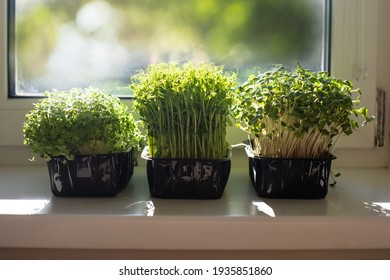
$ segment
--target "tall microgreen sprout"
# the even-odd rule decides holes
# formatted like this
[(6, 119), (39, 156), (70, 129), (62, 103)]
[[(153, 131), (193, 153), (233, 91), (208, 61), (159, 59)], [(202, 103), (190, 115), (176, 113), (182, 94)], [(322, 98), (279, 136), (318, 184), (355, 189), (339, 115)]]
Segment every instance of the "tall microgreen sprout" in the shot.
[(368, 110), (364, 107), (357, 108), (360, 102), (361, 93), (359, 89), (354, 89), (351, 81), (339, 79), (330, 75), (326, 72), (310, 72), (299, 65), (295, 71), (287, 71), (284, 66), (279, 65), (264, 73), (250, 76), (236, 91), (236, 98), (235, 115), (238, 120), (238, 126), (247, 132), (252, 144), (252, 148), (255, 155), (262, 157), (293, 158), (326, 158), (330, 156), (341, 135), (349, 135), (359, 128), (357, 117), (362, 115), (365, 123), (370, 121), (374, 118), (367, 116)]
[(149, 155), (154, 158), (186, 158), (209, 159), (220, 159), (226, 157), (229, 145), (226, 141), (226, 129), (230, 116), (233, 103), (233, 94), (237, 74), (225, 71), (223, 67), (205, 63), (195, 64), (191, 62), (180, 64), (174, 62), (168, 63), (162, 62), (149, 66), (132, 77), (132, 82), (130, 86), (135, 96), (134, 106), (140, 117), (147, 132)]

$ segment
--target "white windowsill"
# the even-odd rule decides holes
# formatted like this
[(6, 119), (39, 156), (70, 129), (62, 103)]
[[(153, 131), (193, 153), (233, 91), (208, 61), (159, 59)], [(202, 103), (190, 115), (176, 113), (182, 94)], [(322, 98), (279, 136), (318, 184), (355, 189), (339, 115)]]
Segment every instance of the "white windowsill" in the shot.
[(220, 200), (171, 200), (150, 198), (144, 163), (137, 167), (127, 188), (113, 198), (64, 198), (54, 197), (50, 190), (46, 166), (0, 166), (0, 248), (47, 248), (70, 249), (116, 249), (153, 250), (291, 250), (390, 249), (390, 173), (389, 169), (339, 168), (333, 171), (342, 173), (337, 186), (330, 189), (326, 198), (322, 200), (296, 200), (262, 199), (257, 197), (250, 184), (245, 157), (233, 154), (232, 171), (223, 196)]

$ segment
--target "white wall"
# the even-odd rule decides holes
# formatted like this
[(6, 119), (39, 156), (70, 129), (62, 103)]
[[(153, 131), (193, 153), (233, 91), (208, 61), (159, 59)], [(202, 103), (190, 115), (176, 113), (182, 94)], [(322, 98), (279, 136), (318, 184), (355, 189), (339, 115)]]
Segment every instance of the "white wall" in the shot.
[[(385, 132), (387, 141), (386, 146), (389, 147), (390, 131), (390, 32), (389, 28), (390, 24), (390, 19), (389, 15), (390, 11), (390, 1), (386, 0), (382, 0), (379, 2), (378, 25), (378, 54), (377, 77), (377, 88), (385, 91), (387, 95), (386, 98), (386, 130)], [(390, 165), (390, 160), (388, 166)]]

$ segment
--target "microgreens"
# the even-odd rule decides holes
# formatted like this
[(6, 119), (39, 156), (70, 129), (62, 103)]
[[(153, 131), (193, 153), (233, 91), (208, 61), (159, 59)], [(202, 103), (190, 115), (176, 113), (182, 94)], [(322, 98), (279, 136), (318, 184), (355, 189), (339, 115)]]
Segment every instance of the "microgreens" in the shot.
[(23, 125), (24, 138), (24, 142), (30, 149), (34, 155), (40, 156), (48, 160), (54, 156), (64, 156), (71, 161), (76, 154), (103, 154), (115, 152), (124, 152), (129, 151), (133, 148), (139, 148), (139, 144), (141, 140), (141, 135), (131, 113), (127, 112), (127, 107), (116, 97), (94, 88), (81, 89), (75, 88), (68, 92), (62, 91), (45, 92), (46, 97), (37, 102), (32, 110), (26, 114), (26, 119)]
[(235, 115), (239, 122), (238, 126), (248, 133), (252, 141), (252, 147), (256, 155), (264, 157), (303, 158), (322, 158), (330, 156), (334, 147), (341, 135), (350, 135), (359, 127), (356, 117), (361, 116), (368, 122), (374, 118), (368, 116), (366, 107), (357, 108), (360, 102), (361, 93), (359, 89), (354, 89), (351, 81), (338, 79), (325, 72), (310, 72), (299, 65), (295, 71), (288, 71), (282, 66), (275, 67), (270, 71), (260, 74), (251, 76), (236, 90), (236, 98)]
[(223, 67), (202, 63), (198, 65), (191, 63), (180, 65), (176, 63), (160, 63), (151, 65), (132, 77), (132, 82), (130, 86), (136, 97), (134, 104), (135, 108), (139, 113), (147, 132), (150, 157), (161, 158), (189, 158), (218, 159), (226, 157), (228, 146), (226, 142), (226, 127), (232, 106), (233, 98), (231, 94), (235, 85), (236, 74), (223, 71)]

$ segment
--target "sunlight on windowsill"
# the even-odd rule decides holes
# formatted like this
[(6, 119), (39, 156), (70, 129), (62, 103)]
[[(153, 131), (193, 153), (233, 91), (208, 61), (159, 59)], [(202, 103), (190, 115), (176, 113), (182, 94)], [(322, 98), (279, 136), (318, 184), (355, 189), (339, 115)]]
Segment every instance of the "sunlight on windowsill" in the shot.
[(390, 202), (374, 202), (368, 203), (370, 202), (364, 202), (365, 208), (369, 210), (370, 211), (375, 212), (377, 215), (382, 216), (390, 217)]
[(0, 199), (0, 214), (7, 215), (32, 215), (37, 214), (40, 212), (49, 204), (50, 200), (40, 199)]

